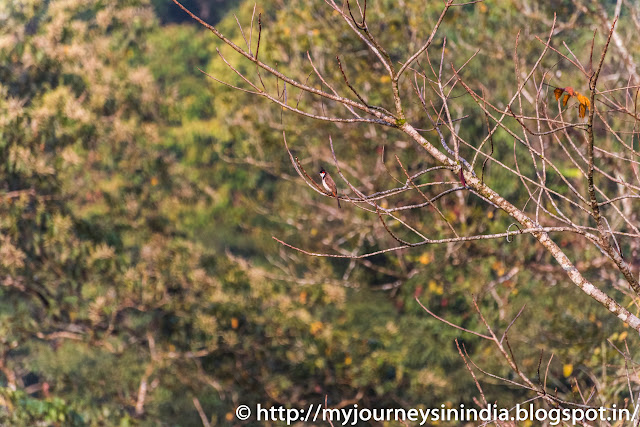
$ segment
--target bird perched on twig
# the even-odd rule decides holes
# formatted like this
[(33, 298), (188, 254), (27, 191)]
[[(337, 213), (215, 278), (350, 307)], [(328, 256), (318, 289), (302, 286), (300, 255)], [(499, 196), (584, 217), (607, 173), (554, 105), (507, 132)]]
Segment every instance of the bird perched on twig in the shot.
[(322, 183), (324, 188), (334, 197), (335, 197), (338, 203), (338, 207), (341, 208), (339, 198), (338, 199), (337, 187), (334, 181), (328, 173), (322, 168), (319, 173), (322, 179)]

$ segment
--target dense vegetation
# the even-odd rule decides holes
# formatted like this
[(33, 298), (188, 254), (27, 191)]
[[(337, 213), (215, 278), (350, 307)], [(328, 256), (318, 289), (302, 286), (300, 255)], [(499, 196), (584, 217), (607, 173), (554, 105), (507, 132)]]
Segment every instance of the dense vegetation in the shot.
[[(272, 235), (309, 250), (343, 252), (381, 249), (394, 243), (376, 218), (305, 190), (283, 149), (282, 131), (308, 171), (333, 164), (327, 138), (332, 134), (341, 159), (354, 159), (348, 172), (373, 189), (388, 170), (399, 172), (394, 155), (409, 163), (423, 154), (398, 136), (363, 125), (347, 126), (321, 123), (284, 113), (276, 106), (208, 80), (198, 69), (235, 84), (241, 83), (216, 55), (217, 40), (200, 27), (179, 20), (174, 6), (154, 1), (54, 1), (24, 0), (0, 5), (0, 332), (0, 423), (20, 425), (202, 425), (193, 401), (196, 397), (214, 424), (232, 423), (238, 403), (301, 407), (327, 400), (334, 405), (355, 399), (371, 407), (404, 407), (473, 404), (475, 387), (453, 341), (459, 338), (475, 362), (491, 373), (510, 375), (490, 345), (432, 318), (413, 300), (417, 297), (439, 316), (470, 329), (483, 329), (471, 306), (474, 295), (489, 322), (501, 328), (527, 303), (510, 342), (523, 370), (535, 377), (541, 350), (552, 359), (548, 380), (561, 393), (571, 397), (576, 380), (587, 389), (596, 384), (604, 400), (622, 403), (628, 395), (620, 356), (605, 341), (623, 346), (627, 332), (617, 319), (574, 288), (533, 239), (444, 245), (386, 254), (355, 262), (305, 256), (277, 244)], [(547, 22), (520, 13), (511, 1), (501, 0), (454, 9), (443, 25), (443, 36), (465, 56), (451, 59), (460, 65), (479, 47), (482, 51), (465, 72), (473, 82), (480, 79), (494, 99), (507, 97), (515, 79), (504, 72), (518, 28), (524, 32), (519, 54), (527, 61), (542, 48), (533, 35), (545, 36)], [(365, 50), (359, 41), (336, 21), (322, 2), (264, 0), (260, 5), (263, 26), (261, 54), (302, 79), (307, 50), (331, 81), (343, 81), (334, 60), (336, 47), (357, 57)], [(399, 8), (392, 2), (371, 2), (370, 24), (394, 57), (406, 57), (410, 43), (419, 40), (441, 12), (439, 2), (411, 2)], [(465, 195), (444, 201), (453, 220), (472, 231), (502, 232), (510, 225), (508, 219)], [(347, 74), (377, 104), (387, 95), (384, 74), (364, 59), (348, 63)], [(584, 13), (562, 36), (577, 52), (588, 50), (597, 21)], [(528, 398), (525, 390), (483, 377), (490, 399), (505, 406)], [(254, 5), (242, 1), (220, 19), (219, 28), (242, 42), (233, 14), (247, 24)], [(542, 16), (577, 14), (572, 2), (557, 1), (537, 11)], [(471, 115), (463, 124), (464, 134), (485, 133), (483, 115)], [(506, 194), (511, 188), (498, 169), (488, 168), (488, 177)], [(567, 241), (569, 253), (586, 251), (577, 241)], [(419, 106), (412, 105), (406, 115), (420, 116)], [(595, 266), (587, 269), (593, 277), (605, 274)], [(435, 237), (446, 225), (434, 223), (432, 232)], [(515, 266), (520, 273), (500, 281)], [(235, 2), (219, 2), (223, 12)], [(230, 55), (237, 67), (248, 66)]]

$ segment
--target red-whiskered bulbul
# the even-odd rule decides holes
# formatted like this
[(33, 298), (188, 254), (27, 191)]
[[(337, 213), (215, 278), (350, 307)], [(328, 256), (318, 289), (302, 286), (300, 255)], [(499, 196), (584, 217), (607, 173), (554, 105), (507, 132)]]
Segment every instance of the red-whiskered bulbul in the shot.
[(320, 174), (324, 188), (334, 197), (335, 197), (338, 203), (338, 207), (341, 208), (339, 198), (338, 199), (337, 187), (334, 181), (328, 173), (323, 169), (321, 169)]

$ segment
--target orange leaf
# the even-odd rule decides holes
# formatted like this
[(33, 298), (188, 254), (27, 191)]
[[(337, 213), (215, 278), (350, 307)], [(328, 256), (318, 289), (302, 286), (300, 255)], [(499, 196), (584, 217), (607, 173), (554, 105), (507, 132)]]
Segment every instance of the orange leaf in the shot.
[(564, 88), (556, 88), (554, 91), (555, 99), (557, 100), (561, 97), (563, 92), (564, 92)]
[(585, 96), (577, 92), (576, 93), (576, 97), (579, 103), (587, 107), (588, 109), (590, 106), (590, 100)]
[(572, 87), (566, 87), (565, 90), (570, 96), (575, 96), (576, 94), (576, 93)]
[(566, 95), (565, 93), (562, 103), (563, 103), (563, 107), (566, 107), (568, 101), (571, 95), (568, 92)]
[(579, 104), (579, 117), (581, 118), (585, 118), (586, 108), (584, 104)]
[(575, 93), (576, 97), (580, 105), (579, 106), (579, 117), (584, 118), (586, 111), (586, 110), (590, 108), (590, 100), (585, 96), (577, 92)]

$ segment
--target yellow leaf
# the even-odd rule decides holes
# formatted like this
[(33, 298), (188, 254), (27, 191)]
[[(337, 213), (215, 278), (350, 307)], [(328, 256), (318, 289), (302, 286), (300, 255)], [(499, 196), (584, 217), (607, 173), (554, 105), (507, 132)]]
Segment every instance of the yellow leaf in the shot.
[(307, 300), (307, 293), (306, 291), (302, 291), (300, 294), (299, 299), (300, 303), (305, 304), (306, 304)]
[(505, 273), (506, 268), (504, 264), (500, 261), (496, 261), (492, 264), (491, 268), (495, 271), (498, 276), (503, 276)]
[(586, 108), (584, 104), (580, 104), (579, 107), (579, 116), (580, 118), (584, 118), (586, 113)]
[(344, 360), (345, 365), (351, 365), (352, 361), (351, 355), (350, 357), (348, 354), (345, 358), (345, 362)]
[(590, 101), (587, 97), (583, 95), (578, 92), (576, 92), (576, 97), (579, 103), (586, 106), (588, 109), (590, 106)]
[(431, 254), (427, 252), (425, 252), (419, 257), (419, 261), (421, 264), (428, 265), (433, 259), (433, 258)]
[(231, 325), (232, 329), (237, 329), (239, 325), (239, 322), (237, 318), (233, 317), (232, 317), (231, 321)]
[(380, 77), (380, 82), (383, 83), (387, 83), (391, 81), (391, 80), (390, 76), (386, 75), (384, 75)]
[(590, 108), (590, 100), (586, 97), (580, 93), (576, 92), (576, 97), (580, 105), (579, 106), (579, 117), (584, 118), (586, 111), (586, 110)]
[(312, 335), (316, 335), (319, 331), (320, 332), (323, 326), (323, 323), (319, 321), (314, 321), (316, 322), (311, 323), (310, 327), (310, 331)]
[(437, 283), (433, 280), (431, 280), (428, 284), (429, 293), (430, 292), (436, 295), (442, 295), (444, 292), (443, 286)]
[(570, 95), (569, 94), (565, 94), (562, 102), (563, 103), (563, 107), (566, 107), (568, 101), (570, 97)]
[(156, 177), (152, 177), (150, 182), (152, 186), (156, 186), (158, 183), (158, 179)]
[(573, 372), (573, 365), (571, 364), (564, 364), (563, 367), (563, 374), (565, 378), (568, 378)]
[(627, 337), (628, 334), (627, 331), (623, 331), (622, 334), (621, 332), (618, 338), (618, 341), (624, 341)]
[(233, 421), (234, 417), (233, 413), (229, 412), (225, 414), (225, 419), (229, 422)]

